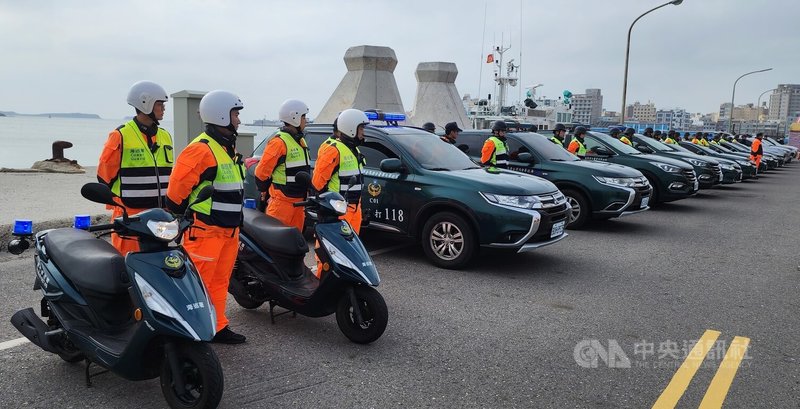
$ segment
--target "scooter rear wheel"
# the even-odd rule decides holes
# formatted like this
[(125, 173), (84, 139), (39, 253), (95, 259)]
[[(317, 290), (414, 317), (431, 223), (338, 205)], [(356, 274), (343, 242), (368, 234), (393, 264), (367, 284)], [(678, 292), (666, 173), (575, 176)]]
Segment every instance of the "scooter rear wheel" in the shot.
[(207, 343), (195, 342), (187, 342), (179, 345), (175, 348), (180, 370), (185, 386), (182, 390), (177, 390), (170, 364), (169, 359), (165, 358), (162, 367), (160, 381), (163, 395), (171, 408), (216, 408), (221, 400), (224, 384), (222, 369), (215, 352)]
[(350, 299), (345, 293), (339, 301), (336, 312), (336, 318), (338, 326), (345, 336), (353, 342), (361, 344), (368, 344), (378, 339), (384, 332), (388, 322), (388, 309), (382, 296), (378, 291), (371, 287), (358, 286), (353, 289), (364, 324), (359, 325), (354, 315)]

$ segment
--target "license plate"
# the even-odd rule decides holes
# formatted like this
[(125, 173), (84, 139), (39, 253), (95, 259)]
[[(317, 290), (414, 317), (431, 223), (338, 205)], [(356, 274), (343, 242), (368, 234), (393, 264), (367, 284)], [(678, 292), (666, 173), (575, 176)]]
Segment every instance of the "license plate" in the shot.
[(554, 238), (559, 236), (563, 234), (566, 221), (556, 222), (552, 227), (551, 232), (551, 238)]
[(648, 197), (644, 197), (642, 198), (640, 208), (644, 208), (648, 206), (649, 200), (649, 195)]

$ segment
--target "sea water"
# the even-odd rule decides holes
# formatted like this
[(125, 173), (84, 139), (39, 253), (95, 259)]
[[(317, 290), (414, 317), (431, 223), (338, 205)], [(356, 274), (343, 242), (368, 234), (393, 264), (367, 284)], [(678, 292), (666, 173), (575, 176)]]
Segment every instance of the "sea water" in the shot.
[[(75, 160), (82, 166), (96, 166), (103, 146), (110, 132), (126, 122), (126, 119), (53, 118), (28, 116), (15, 116), (13, 117), (0, 117), (0, 168), (30, 168), (35, 161), (52, 158), (52, 143), (59, 140), (71, 142), (74, 146), (64, 151), (64, 157)], [(240, 126), (239, 131), (257, 134), (253, 141), (256, 146), (275, 131), (276, 127)], [(172, 121), (162, 121), (160, 126), (172, 134), (174, 126)], [(246, 157), (252, 152), (242, 152)]]

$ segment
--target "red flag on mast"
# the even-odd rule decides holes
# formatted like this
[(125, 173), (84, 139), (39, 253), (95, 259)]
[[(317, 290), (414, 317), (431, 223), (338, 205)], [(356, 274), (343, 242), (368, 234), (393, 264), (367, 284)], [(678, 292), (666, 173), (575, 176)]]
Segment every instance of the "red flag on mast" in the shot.
[(489, 53), (491, 54), (488, 54), (486, 63), (490, 63), (494, 62), (494, 58), (493, 53)]

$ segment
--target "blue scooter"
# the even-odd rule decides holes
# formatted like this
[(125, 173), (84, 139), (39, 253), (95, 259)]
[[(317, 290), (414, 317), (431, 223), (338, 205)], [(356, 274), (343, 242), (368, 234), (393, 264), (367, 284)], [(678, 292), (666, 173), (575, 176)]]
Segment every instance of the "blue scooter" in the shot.
[[(229, 292), (240, 306), (249, 309), (259, 308), (264, 302), (269, 302), (271, 322), (275, 324), (275, 317), (286, 313), (274, 313), (274, 307), (279, 306), (291, 312), (310, 317), (322, 317), (335, 313), (338, 326), (345, 336), (353, 342), (364, 344), (374, 342), (384, 333), (388, 320), (388, 309), (382, 296), (376, 289), (381, 279), (365, 247), (347, 222), (338, 219), (347, 211), (347, 203), (338, 192), (325, 192), (294, 205), (305, 207), (316, 220), (313, 230), (319, 245), (315, 252), (323, 268), (321, 279), (317, 278), (303, 262), (309, 247), (302, 234), (295, 227), (287, 227), (277, 220), (255, 209), (244, 209), (243, 225), (240, 231), (240, 246), (236, 264), (230, 280)], [(310, 176), (305, 172), (299, 172), (295, 179), (310, 186)]]
[[(11, 318), (12, 324), (30, 341), (44, 350), (56, 354), (68, 362), (86, 361), (85, 375), (87, 387), (91, 386), (91, 377), (110, 371), (128, 380), (144, 380), (159, 377), (162, 391), (171, 408), (216, 408), (223, 393), (223, 372), (215, 352), (208, 344), (215, 334), (216, 316), (203, 284), (190, 258), (180, 246), (171, 246), (193, 222), (190, 218), (177, 219), (163, 209), (150, 209), (134, 216), (122, 215), (109, 224), (90, 226), (88, 231), (71, 228), (52, 229), (37, 233), (34, 237), (36, 278), (34, 288), (42, 291), (41, 316), (47, 318), (46, 323), (30, 308), (18, 311)], [(89, 232), (111, 230), (123, 236), (139, 237), (141, 250), (123, 256), (107, 242)], [(99, 182), (83, 185), (81, 195), (94, 202), (117, 205), (109, 188)], [(9, 246), (10, 252), (19, 253), (29, 246), (29, 236), (16, 239)], [(199, 194), (196, 203), (209, 198), (214, 190), (209, 186)], [(89, 367), (93, 363), (105, 369), (92, 374)]]

